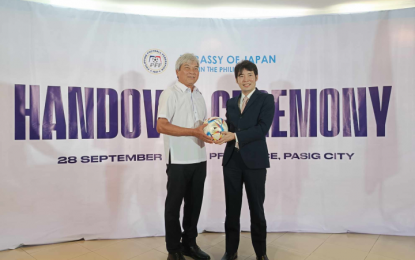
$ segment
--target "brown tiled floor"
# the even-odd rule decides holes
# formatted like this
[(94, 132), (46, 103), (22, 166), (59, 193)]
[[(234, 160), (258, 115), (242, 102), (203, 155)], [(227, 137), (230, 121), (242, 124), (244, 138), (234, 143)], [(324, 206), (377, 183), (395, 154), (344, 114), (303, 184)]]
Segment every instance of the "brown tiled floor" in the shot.
[[(356, 234), (328, 234), (306, 233), (269, 233), (267, 239), (268, 246), (267, 250), (270, 260), (415, 260), (415, 237), (388, 236), (380, 235)], [(151, 237), (147, 238), (112, 240), (78, 241), (48, 245), (28, 246), (13, 250), (0, 251), (0, 260), (80, 260), (167, 260), (167, 253), (165, 246), (164, 237)], [(197, 239), (199, 246), (209, 254), (212, 260), (218, 260), (222, 257), (225, 247), (225, 237), (223, 233), (202, 233)], [(238, 260), (246, 259), (250, 260), (255, 259), (254, 251), (251, 242), (250, 233), (244, 231), (241, 235)]]

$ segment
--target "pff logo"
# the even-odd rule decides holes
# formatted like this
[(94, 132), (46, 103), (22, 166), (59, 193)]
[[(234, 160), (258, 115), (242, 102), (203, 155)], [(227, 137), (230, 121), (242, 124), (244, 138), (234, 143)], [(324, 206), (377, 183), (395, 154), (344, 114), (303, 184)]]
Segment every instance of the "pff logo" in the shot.
[(155, 74), (159, 74), (163, 72), (167, 68), (168, 64), (168, 60), (166, 55), (163, 51), (156, 49), (151, 49), (147, 51), (146, 51), (144, 55), (143, 56), (143, 65), (148, 72)]

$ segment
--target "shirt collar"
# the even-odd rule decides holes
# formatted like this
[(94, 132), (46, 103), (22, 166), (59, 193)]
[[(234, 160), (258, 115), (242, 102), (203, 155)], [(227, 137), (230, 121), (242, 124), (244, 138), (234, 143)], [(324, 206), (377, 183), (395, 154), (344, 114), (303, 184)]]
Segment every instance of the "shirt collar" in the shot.
[[(247, 96), (248, 99), (251, 97), (256, 90), (255, 88), (254, 90), (250, 92)], [(242, 99), (246, 96), (242, 93), (241, 92), (242, 98)]]
[[(180, 82), (178, 81), (177, 80), (176, 85), (182, 92), (190, 91), (192, 90)], [(199, 89), (198, 89), (195, 85), (193, 91), (196, 91), (200, 93)]]

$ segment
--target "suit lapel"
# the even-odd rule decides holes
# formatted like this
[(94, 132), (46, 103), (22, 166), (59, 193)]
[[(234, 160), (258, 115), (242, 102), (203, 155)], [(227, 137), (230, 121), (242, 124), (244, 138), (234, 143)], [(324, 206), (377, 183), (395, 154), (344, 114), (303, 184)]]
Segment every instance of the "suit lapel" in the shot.
[(239, 94), (238, 98), (235, 99), (233, 105), (234, 107), (235, 105), (236, 109), (239, 113), (240, 115), (241, 113), (239, 106), (239, 101), (241, 97), (242, 94)]
[(247, 111), (248, 108), (253, 104), (255, 99), (259, 96), (259, 90), (256, 88), (254, 92), (248, 101), (248, 102), (245, 107), (244, 110), (244, 112)]

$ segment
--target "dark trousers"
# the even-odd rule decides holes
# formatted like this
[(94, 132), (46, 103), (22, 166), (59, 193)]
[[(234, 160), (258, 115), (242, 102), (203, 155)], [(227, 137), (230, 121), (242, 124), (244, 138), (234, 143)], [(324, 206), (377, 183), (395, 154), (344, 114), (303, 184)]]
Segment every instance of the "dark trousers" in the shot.
[[(181, 239), (184, 246), (191, 246), (196, 244), (196, 238), (198, 234), (197, 227), (203, 198), (204, 184), (206, 176), (206, 162), (199, 162), (201, 163), (187, 164), (167, 164), (167, 168), (166, 172), (168, 176), (167, 189), (167, 195), (165, 203), (165, 219), (166, 241), (166, 246), (169, 253), (174, 253), (181, 250)], [(180, 224), (180, 210), (183, 199), (184, 199), (183, 225), (183, 234)]]
[(226, 253), (233, 254), (237, 252), (240, 238), (240, 220), (242, 201), (242, 191), (244, 182), (250, 211), (251, 225), (251, 236), (254, 249), (257, 256), (262, 256), (266, 254), (266, 221), (263, 207), (265, 196), (266, 169), (248, 169), (245, 164), (239, 152), (235, 149), (227, 165), (223, 167), (224, 173), (224, 178), (226, 202), (226, 218), (225, 222), (226, 242)]

